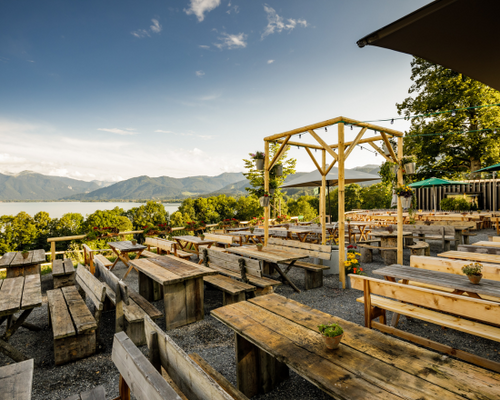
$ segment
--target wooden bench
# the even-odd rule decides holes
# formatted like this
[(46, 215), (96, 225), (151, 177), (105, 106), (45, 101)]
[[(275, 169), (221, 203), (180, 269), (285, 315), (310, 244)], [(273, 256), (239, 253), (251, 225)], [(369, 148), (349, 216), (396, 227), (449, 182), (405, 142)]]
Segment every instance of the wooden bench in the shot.
[(93, 275), (94, 273), (94, 259), (98, 259), (109, 269), (113, 264), (113, 262), (109, 261), (106, 257), (100, 254), (95, 254), (94, 256), (94, 253), (99, 252), (104, 250), (94, 250), (85, 244), (82, 244), (83, 251), (84, 255), (84, 264), (89, 266), (90, 271)]
[[(278, 286), (282, 283), (262, 276), (262, 264), (258, 261), (232, 254), (223, 253), (212, 249), (203, 248), (200, 255), (205, 266), (217, 271), (220, 275), (204, 276), (204, 282), (222, 291), (224, 296), (223, 300), (224, 304), (229, 304), (247, 299), (246, 298), (246, 293), (251, 292), (258, 296), (274, 292), (274, 286)], [(241, 280), (238, 281), (230, 278)], [(231, 279), (231, 283), (228, 279)]]
[(147, 237), (144, 244), (149, 248), (147, 248), (148, 252), (152, 247), (157, 247), (157, 255), (161, 255), (164, 252), (169, 255), (169, 254), (173, 254), (177, 257), (184, 259), (189, 260), (192, 254), (179, 249), (177, 243), (170, 241), (166, 239), (158, 238)]
[(76, 281), (95, 306), (95, 315), (94, 317), (74, 285), (47, 291), (49, 322), (53, 331), (55, 364), (58, 365), (86, 357), (95, 353), (97, 348), (97, 342), (99, 335), (99, 323), (105, 297), (105, 286), (94, 277), (84, 266), (79, 264), (76, 273)]
[(500, 247), (475, 246), (473, 245), (460, 245), (457, 247), (457, 251), (476, 253), (491, 254), (500, 254)]
[(143, 250), (141, 254), (141, 257), (150, 258), (155, 258), (159, 256), (159, 254), (152, 252), (148, 250)]
[(211, 240), (216, 241), (218, 246), (224, 248), (229, 247), (234, 243), (238, 244), (240, 247), (242, 244), (242, 240), (244, 239), (240, 236), (224, 235), (218, 234), (208, 234), (208, 233), (204, 235), (206, 240)]
[(31, 400), (34, 363), (33, 358), (28, 360), (0, 367), (0, 400)]
[(411, 255), (430, 256), (430, 246), (427, 242), (419, 241), (415, 244), (407, 246), (411, 251)]
[[(500, 328), (490, 324), (498, 324), (500, 316), (500, 303), (445, 292), (358, 275), (350, 274), (352, 288), (363, 291), (364, 296), (356, 300), (364, 304), (365, 316), (365, 327), (373, 328), (434, 349), (496, 371), (500, 371), (500, 364), (483, 358), (433, 341), (386, 325), (385, 311), (390, 311), (463, 332), (496, 341), (500, 341)], [(373, 321), (380, 317), (380, 322)]]
[(442, 247), (444, 251), (449, 251), (452, 241), (455, 245), (457, 242), (455, 235), (455, 228), (451, 226), (428, 225), (405, 225), (404, 228), (405, 231), (409, 231), (413, 233), (412, 237), (417, 239), (420, 241), (434, 240), (438, 240), (442, 242)]
[(115, 328), (115, 333), (124, 330), (134, 343), (139, 346), (146, 344), (146, 339), (144, 333), (144, 317), (147, 315), (154, 320), (160, 318), (164, 315), (159, 310), (138, 293), (129, 287), (122, 281), (121, 281), (98, 261), (96, 263), (96, 277), (101, 280), (106, 288), (106, 296), (105, 309), (115, 308), (116, 319)]
[[(293, 252), (305, 255), (312, 258), (318, 258), (322, 260), (331, 260), (331, 245), (324, 245), (308, 243), (292, 240), (285, 240), (277, 238), (268, 238), (268, 247), (283, 250), (289, 250)], [(305, 290), (317, 288), (323, 286), (323, 270), (327, 269), (330, 267), (307, 262), (301, 261), (297, 261), (292, 265), (295, 267), (304, 269), (305, 273)], [(290, 270), (291, 266), (289, 265), (285, 271), (285, 275)]]
[(94, 388), (86, 391), (79, 394), (73, 395), (65, 399), (66, 400), (106, 400), (106, 394), (105, 390), (103, 386), (98, 386)]
[(61, 260), (56, 258), (52, 265), (52, 272), (54, 289), (55, 289), (67, 286), (71, 286), (75, 284), (75, 277), (76, 271), (71, 260), (69, 259)]

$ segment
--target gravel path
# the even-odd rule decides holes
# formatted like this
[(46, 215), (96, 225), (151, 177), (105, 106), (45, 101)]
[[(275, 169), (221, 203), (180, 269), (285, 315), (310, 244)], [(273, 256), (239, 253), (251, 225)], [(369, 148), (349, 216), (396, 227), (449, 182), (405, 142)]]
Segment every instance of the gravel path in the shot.
[[(104, 385), (109, 399), (118, 396), (118, 373), (111, 359), (111, 354), (114, 329), (114, 311), (104, 312), (101, 324), (101, 337), (103, 346), (96, 355), (91, 357), (58, 367), (54, 366), (52, 333), (48, 323), (46, 291), (52, 289), (52, 275), (42, 275), (43, 305), (32, 312), (27, 321), (44, 328), (39, 333), (20, 328), (11, 340), (12, 344), (22, 350), (25, 355), (35, 359), (35, 366), (32, 398), (36, 400), (65, 398), (98, 385)], [(222, 306), (222, 293), (218, 291), (205, 290), (205, 320), (190, 325), (169, 331), (169, 335), (188, 353), (197, 352), (211, 365), (235, 385), (236, 373), (233, 332), (210, 316), (210, 310)], [(364, 324), (363, 305), (355, 301), (362, 293), (353, 289), (339, 290), (338, 275), (324, 277), (324, 287), (296, 294), (287, 284), (277, 288), (276, 293), (295, 300), (322, 311), (362, 325)], [(460, 332), (447, 329), (414, 319), (410, 320), (402, 316), (398, 328), (484, 357), (499, 362), (498, 343)], [(267, 395), (255, 397), (255, 399), (324, 399), (331, 398), (302, 378), (291, 371), (290, 379), (284, 382), (275, 390)], [(362, 265), (368, 275), (372, 276), (371, 271), (385, 266), (379, 254), (375, 254), (373, 263)], [(294, 268), (289, 275), (294, 283), (303, 291), (303, 271)], [(477, 236), (471, 237), (471, 242), (486, 240), (488, 235), (494, 234), (494, 230), (481, 230)], [(126, 279), (126, 283), (137, 290), (137, 276), (134, 270)], [(431, 242), (431, 255), (435, 256), (441, 249), (440, 242)], [(120, 262), (113, 271), (121, 278), (127, 269)], [(13, 361), (0, 354), (0, 367)], [(409, 265), (409, 250), (404, 251), (404, 264)], [(163, 310), (163, 301), (153, 303), (158, 309)], [(156, 320), (161, 328), (165, 328), (164, 318)], [(147, 354), (147, 349), (144, 345), (141, 350)]]

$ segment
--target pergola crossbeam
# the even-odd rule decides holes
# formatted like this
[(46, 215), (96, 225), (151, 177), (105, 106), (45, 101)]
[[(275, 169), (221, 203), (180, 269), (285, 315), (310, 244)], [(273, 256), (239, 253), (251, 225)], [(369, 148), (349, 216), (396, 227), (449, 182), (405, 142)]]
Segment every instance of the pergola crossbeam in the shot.
[(355, 147), (359, 142), (368, 128), (363, 128), (358, 134), (353, 142), (350, 143), (348, 148), (345, 153), (344, 159), (347, 159), (348, 157), (354, 149)]
[(326, 143), (317, 133), (312, 130), (309, 130), (309, 132), (324, 149), (336, 160), (338, 160), (338, 156)]
[(393, 162), (396, 162), (397, 164), (398, 160), (397, 157), (387, 136), (385, 133), (381, 132), (382, 137), (385, 144), (393, 160)]
[(321, 167), (319, 165), (311, 151), (306, 147), (307, 148), (305, 148), (310, 157), (318, 170), (323, 175), (325, 175), (325, 173)]
[(269, 166), (269, 170), (271, 170), (283, 154), (285, 151), (287, 147), (287, 144), (291, 136), (288, 136), (283, 142), (281, 145), (281, 146), (275, 155)]
[(393, 162), (393, 160), (386, 155), (382, 150), (382, 149), (373, 143), (371, 143), (373, 142), (369, 143), (374, 149), (388, 161), (391, 162)]
[[(295, 146), (307, 148), (311, 148), (319, 150), (323, 149), (323, 147), (315, 144), (310, 144), (292, 141), (288, 141), (288, 144), (291, 146)], [(282, 143), (286, 140), (276, 140), (277, 143)]]

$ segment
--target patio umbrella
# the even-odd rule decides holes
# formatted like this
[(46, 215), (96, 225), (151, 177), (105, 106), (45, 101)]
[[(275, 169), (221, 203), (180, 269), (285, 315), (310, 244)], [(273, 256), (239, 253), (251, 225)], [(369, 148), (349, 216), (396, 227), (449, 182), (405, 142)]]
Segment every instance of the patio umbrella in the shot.
[(412, 188), (420, 188), (431, 187), (432, 189), (434, 201), (434, 211), (436, 211), (437, 205), (437, 196), (435, 188), (439, 186), (452, 185), (461, 185), (468, 184), (464, 182), (451, 181), (439, 178), (432, 177), (432, 178), (409, 184), (408, 186)]
[(490, 172), (499, 171), (500, 169), (500, 162), (499, 164), (495, 164), (475, 171), (476, 172)]
[[(280, 188), (314, 187), (322, 187), (322, 175), (317, 169), (311, 172), (282, 185)], [(345, 184), (356, 183), (368, 181), (378, 180), (382, 179), (379, 176), (355, 170), (346, 169), (344, 175), (344, 180)], [(331, 217), (331, 208), (329, 192), (330, 186), (338, 186), (338, 170), (333, 167), (326, 177), (326, 182), (328, 193), (329, 204), (328, 204), (330, 219)]]
[(454, 70), (486, 84), (500, 91), (500, 52), (494, 50), (500, 41), (500, 29), (498, 29), (498, 16), (500, 12), (500, 2), (496, 0), (483, 0), (479, 1), (463, 0), (437, 0), (364, 37), (357, 42), (359, 47), (370, 45), (386, 48), (420, 57)]

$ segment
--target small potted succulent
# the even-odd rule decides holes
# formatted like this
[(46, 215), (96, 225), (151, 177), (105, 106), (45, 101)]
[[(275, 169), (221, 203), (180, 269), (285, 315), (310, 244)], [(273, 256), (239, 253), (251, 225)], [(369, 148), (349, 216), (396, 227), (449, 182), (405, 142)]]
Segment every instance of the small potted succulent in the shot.
[(322, 324), (318, 326), (319, 331), (322, 335), (324, 339), (327, 348), (332, 350), (338, 348), (342, 338), (344, 332), (341, 326), (335, 323), (330, 323), (332, 324), (326, 325)]
[(257, 245), (257, 249), (258, 251), (262, 251), (263, 247), (263, 244), (259, 243)]
[(203, 241), (205, 239), (205, 235), (203, 233), (199, 235), (199, 238)]
[(28, 250), (24, 250), (21, 252), (23, 259), (27, 259), (28, 255), (29, 257), (29, 252)]
[(475, 284), (479, 284), (480, 281), (482, 277), (483, 276), (481, 272), (482, 270), (482, 264), (481, 264), (477, 262), (473, 262), (473, 263), (465, 265), (462, 268), (463, 273), (468, 277), (471, 283)]
[(131, 242), (133, 246), (136, 246), (137, 244), (137, 240), (136, 239), (132, 239)]
[(249, 229), (250, 233), (253, 233), (255, 229), (254, 225), (253, 227), (252, 225)]

